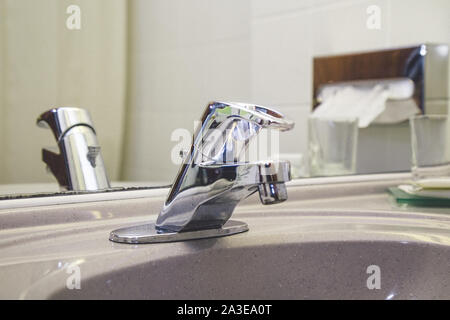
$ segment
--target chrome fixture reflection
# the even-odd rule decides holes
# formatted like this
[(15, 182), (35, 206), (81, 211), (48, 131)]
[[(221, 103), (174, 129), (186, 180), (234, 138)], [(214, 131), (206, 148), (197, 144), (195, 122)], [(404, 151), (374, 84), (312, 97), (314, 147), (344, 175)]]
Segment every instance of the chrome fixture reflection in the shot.
[(195, 136), (189, 153), (185, 158), (163, 207), (155, 223), (116, 230), (110, 233), (110, 240), (118, 242), (135, 243), (165, 242), (228, 235), (249, 230), (246, 223), (229, 220), (237, 204), (243, 199), (258, 191), (262, 204), (275, 204), (288, 199), (285, 182), (290, 180), (290, 163), (286, 161), (267, 161), (251, 163), (241, 161), (247, 151), (250, 140), (264, 128), (277, 129), (283, 131), (292, 129), (294, 124), (279, 113), (266, 107), (242, 103), (211, 102), (207, 107), (202, 117), (200, 126)]
[(45, 128), (50, 128), (56, 138), (59, 150), (59, 154), (46, 149), (42, 149), (42, 160), (46, 163), (48, 168), (53, 174), (57, 180), (61, 188), (67, 190), (88, 190), (92, 191), (97, 190), (106, 189), (110, 187), (109, 182), (100, 151), (100, 147), (98, 143), (95, 130), (88, 111), (80, 108), (64, 107), (52, 109), (41, 114), (37, 120), (37, 126)]

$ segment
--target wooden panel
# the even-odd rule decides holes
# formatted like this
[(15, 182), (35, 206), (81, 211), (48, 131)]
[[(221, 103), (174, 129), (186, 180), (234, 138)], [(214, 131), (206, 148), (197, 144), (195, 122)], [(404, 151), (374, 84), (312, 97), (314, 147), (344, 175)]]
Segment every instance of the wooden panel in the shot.
[(414, 81), (415, 89), (413, 98), (423, 113), (424, 103), (424, 92), (423, 88), (424, 80), (424, 64), (425, 58), (420, 52), (421, 46), (412, 47), (379, 51), (331, 56), (314, 58), (313, 65), (314, 74), (313, 85), (313, 109), (318, 106), (317, 95), (321, 84), (323, 84), (347, 81), (375, 79), (386, 79), (403, 77), (407, 77)]

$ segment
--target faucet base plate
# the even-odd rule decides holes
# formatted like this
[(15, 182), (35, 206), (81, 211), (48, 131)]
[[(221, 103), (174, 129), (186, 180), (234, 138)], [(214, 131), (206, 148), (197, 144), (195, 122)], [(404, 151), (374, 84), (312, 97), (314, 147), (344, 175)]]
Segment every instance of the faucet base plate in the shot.
[(155, 243), (174, 242), (210, 238), (227, 236), (248, 231), (249, 230), (248, 225), (244, 222), (232, 220), (228, 220), (220, 229), (211, 229), (183, 232), (166, 232), (156, 229), (154, 223), (147, 224), (123, 228), (115, 230), (110, 233), (109, 240), (120, 243), (136, 244)]

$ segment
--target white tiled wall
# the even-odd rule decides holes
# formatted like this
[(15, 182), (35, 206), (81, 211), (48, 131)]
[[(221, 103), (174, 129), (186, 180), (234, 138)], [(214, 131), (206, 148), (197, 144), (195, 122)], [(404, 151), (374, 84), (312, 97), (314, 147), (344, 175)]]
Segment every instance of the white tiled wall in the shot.
[(147, 180), (171, 182), (179, 166), (171, 162), (171, 151), (177, 142), (171, 140), (171, 134), (177, 127), (193, 131), (195, 121), (199, 119), (207, 103), (212, 100), (250, 101), (250, 57), (251, 53), (249, 17), (250, 13), (250, 4), (248, 0), (186, 0), (138, 0), (130, 3), (129, 27), (133, 36), (130, 42), (129, 61), (129, 118), (127, 122), (128, 130), (124, 153), (123, 178), (129, 180)]
[[(294, 131), (282, 134), (281, 152), (302, 153), (306, 151), (307, 132), (306, 119), (311, 107), (312, 89), (312, 60), (314, 56), (389, 48), (417, 44), (423, 42), (450, 43), (450, 0), (276, 0), (136, 0), (131, 3), (129, 21), (132, 35), (129, 62), (129, 110), (128, 133), (123, 171), (123, 177), (130, 180), (145, 180), (170, 181), (179, 167), (170, 162), (170, 151), (177, 142), (170, 141), (170, 134), (176, 127), (191, 129), (209, 100), (242, 100), (275, 107), (297, 122)], [(381, 28), (377, 30), (367, 29), (366, 24), (368, 16), (366, 9), (373, 4), (381, 9)]]

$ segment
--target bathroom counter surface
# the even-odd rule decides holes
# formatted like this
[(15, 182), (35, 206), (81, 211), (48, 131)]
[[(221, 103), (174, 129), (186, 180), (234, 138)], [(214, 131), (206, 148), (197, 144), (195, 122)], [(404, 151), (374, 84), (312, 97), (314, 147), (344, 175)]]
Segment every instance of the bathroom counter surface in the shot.
[[(410, 243), (434, 247), (445, 248), (441, 257), (447, 264), (447, 276), (450, 272), (450, 210), (443, 208), (422, 208), (397, 205), (385, 189), (405, 181), (406, 175), (373, 175), (368, 179), (351, 180), (341, 179), (332, 179), (326, 183), (294, 181), (288, 185), (289, 201), (273, 206), (262, 206), (255, 194), (242, 202), (235, 210), (232, 219), (248, 222), (250, 230), (241, 234), (220, 238), (158, 244), (132, 245), (114, 243), (108, 240), (109, 232), (117, 228), (147, 223), (155, 220), (163, 204), (165, 191), (156, 190), (154, 197), (21, 208), (0, 210), (0, 299), (86, 298), (97, 297), (98, 292), (91, 286), (101, 280), (106, 289), (116, 281), (120, 281), (116, 274), (131, 269), (138, 273), (146, 267), (156, 266), (162, 261), (190, 256), (195, 259), (203, 254), (255, 248), (326, 243), (328, 249), (330, 243)], [(77, 271), (80, 277), (80, 289), (73, 288)], [(103, 292), (107, 298), (116, 298), (115, 292)], [(141, 297), (152, 297), (148, 292)]]

